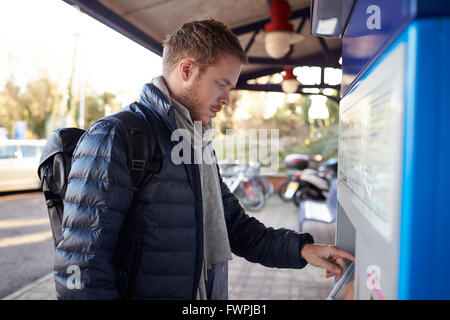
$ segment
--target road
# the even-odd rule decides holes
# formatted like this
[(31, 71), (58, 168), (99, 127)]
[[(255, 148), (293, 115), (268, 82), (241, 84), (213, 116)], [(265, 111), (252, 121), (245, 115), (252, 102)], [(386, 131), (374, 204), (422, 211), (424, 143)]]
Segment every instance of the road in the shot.
[(53, 247), (52, 236), (44, 198), (42, 192), (29, 192), (27, 193), (18, 193), (6, 195), (0, 195), (0, 299), (5, 296), (41, 277), (52, 271), (53, 265)]

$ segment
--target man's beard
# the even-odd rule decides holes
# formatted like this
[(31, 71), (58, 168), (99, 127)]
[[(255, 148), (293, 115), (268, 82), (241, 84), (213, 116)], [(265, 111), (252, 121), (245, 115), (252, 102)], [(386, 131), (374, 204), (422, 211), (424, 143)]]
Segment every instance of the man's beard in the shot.
[(201, 115), (197, 110), (201, 110), (200, 99), (199, 99), (197, 91), (199, 86), (199, 78), (196, 78), (193, 83), (192, 86), (185, 90), (181, 96), (179, 102), (183, 104), (190, 112), (192, 120), (194, 121), (199, 119)]
[(199, 107), (199, 101), (197, 91), (196, 92), (197, 87), (197, 83), (195, 81), (194, 84), (183, 93), (181, 97), (182, 101), (179, 101), (190, 110), (194, 110)]

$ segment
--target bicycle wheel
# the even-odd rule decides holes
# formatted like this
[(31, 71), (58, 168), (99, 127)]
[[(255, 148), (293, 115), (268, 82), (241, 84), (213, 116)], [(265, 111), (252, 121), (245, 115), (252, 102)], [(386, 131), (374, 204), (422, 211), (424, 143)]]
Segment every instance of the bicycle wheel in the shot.
[(261, 211), (265, 204), (265, 198), (263, 190), (261, 184), (254, 181), (248, 181), (242, 183), (239, 187), (236, 193), (237, 196), (240, 200), (244, 208), (250, 211), (255, 212)]
[(255, 180), (262, 184), (264, 192), (265, 198), (268, 199), (274, 192), (274, 187), (272, 182), (271, 181), (271, 180), (264, 176), (258, 176), (254, 178), (256, 179)]

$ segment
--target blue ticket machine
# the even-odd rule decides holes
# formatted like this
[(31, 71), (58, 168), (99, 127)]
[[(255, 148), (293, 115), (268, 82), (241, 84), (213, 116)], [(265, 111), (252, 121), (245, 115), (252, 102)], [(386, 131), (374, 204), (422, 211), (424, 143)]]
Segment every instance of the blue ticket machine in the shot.
[(450, 264), (450, 2), (442, 0), (313, 0), (311, 4), (312, 33), (323, 37), (342, 37), (342, 78), (339, 133), (338, 214), (336, 226), (336, 245), (355, 254), (355, 262), (349, 264), (342, 279), (335, 285), (328, 299), (450, 299), (450, 276), (447, 271)]

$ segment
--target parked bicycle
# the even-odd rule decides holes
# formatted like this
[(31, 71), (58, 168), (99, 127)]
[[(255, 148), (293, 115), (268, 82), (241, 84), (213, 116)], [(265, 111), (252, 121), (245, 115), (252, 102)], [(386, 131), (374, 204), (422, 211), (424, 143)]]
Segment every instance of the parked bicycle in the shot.
[(273, 193), (274, 188), (272, 182), (267, 177), (261, 176), (259, 172), (261, 167), (259, 163), (250, 163), (249, 165), (242, 163), (239, 161), (228, 161), (226, 160), (219, 162), (219, 165), (223, 179), (229, 188), (231, 192), (235, 194), (241, 202), (245, 209), (255, 212), (262, 210), (265, 204), (265, 202)]

